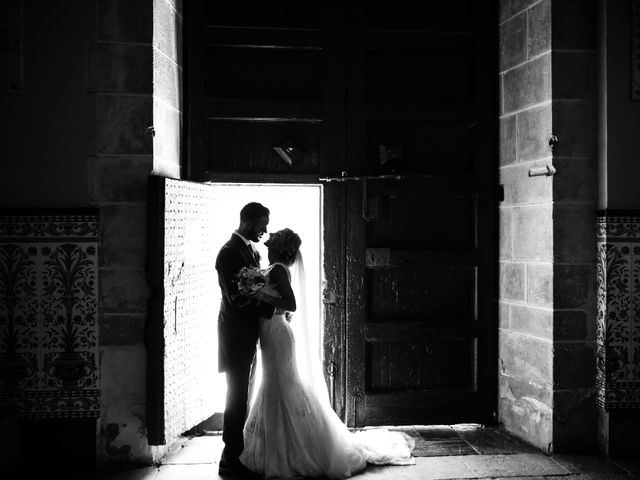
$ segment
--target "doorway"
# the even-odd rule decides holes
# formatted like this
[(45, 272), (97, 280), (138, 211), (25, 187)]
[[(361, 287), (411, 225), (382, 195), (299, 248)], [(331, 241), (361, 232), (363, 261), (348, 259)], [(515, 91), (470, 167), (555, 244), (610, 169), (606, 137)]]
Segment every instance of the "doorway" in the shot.
[[(307, 301), (307, 316), (304, 320), (309, 327), (309, 331), (317, 333), (313, 336), (313, 350), (322, 361), (323, 343), (323, 318), (320, 299), (323, 281), (322, 206), (322, 186), (315, 184), (282, 184), (212, 183), (213, 215), (217, 228), (213, 229), (211, 239), (214, 251), (218, 251), (238, 226), (240, 209), (247, 203), (254, 201), (261, 203), (270, 210), (270, 221), (267, 229), (268, 233), (287, 227), (299, 234), (302, 240), (301, 250), (309, 288), (309, 297)], [(215, 333), (214, 345), (216, 352), (213, 356), (216, 364), (211, 367), (213, 382), (213, 411), (220, 413), (224, 412), (226, 389), (225, 375), (217, 370), (217, 333)], [(268, 267), (267, 250), (263, 243), (268, 236), (264, 236), (261, 242), (254, 245), (261, 255), (261, 268)], [(215, 287), (212, 301), (215, 306), (215, 319), (219, 310), (220, 298), (220, 289)]]
[[(360, 3), (338, 7), (290, 8), (281, 4), (258, 10), (201, 1), (190, 2), (186, 22), (188, 60), (186, 69), (188, 106), (186, 170), (189, 181), (324, 183), (324, 334), (326, 375), (335, 411), (349, 425), (470, 422), (493, 420), (497, 405), (497, 290), (498, 146), (497, 5), (475, 0), (434, 4), (427, 18), (416, 7), (401, 3), (382, 9)], [(275, 152), (292, 149), (288, 159)]]

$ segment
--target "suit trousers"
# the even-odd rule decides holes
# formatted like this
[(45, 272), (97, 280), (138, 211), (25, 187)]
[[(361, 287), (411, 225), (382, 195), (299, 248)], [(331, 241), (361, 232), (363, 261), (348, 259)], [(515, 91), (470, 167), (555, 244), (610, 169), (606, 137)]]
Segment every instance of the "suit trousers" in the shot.
[(251, 356), (248, 362), (237, 362), (240, 363), (229, 367), (226, 372), (227, 391), (223, 425), (223, 440), (225, 444), (224, 455), (233, 458), (239, 457), (244, 448), (243, 429), (247, 414), (248, 402), (248, 392), (250, 379), (252, 371), (252, 363), (253, 359)]

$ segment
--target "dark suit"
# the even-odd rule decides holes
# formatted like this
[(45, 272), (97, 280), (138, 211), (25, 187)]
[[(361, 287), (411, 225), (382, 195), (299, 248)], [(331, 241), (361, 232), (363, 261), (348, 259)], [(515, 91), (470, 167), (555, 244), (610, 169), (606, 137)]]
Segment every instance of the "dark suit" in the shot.
[(243, 435), (243, 428), (246, 417), (249, 379), (252, 363), (255, 356), (259, 329), (259, 316), (270, 318), (274, 312), (274, 307), (264, 303), (258, 303), (238, 294), (236, 274), (245, 266), (259, 266), (259, 256), (254, 256), (252, 250), (238, 235), (232, 235), (231, 239), (225, 243), (218, 254), (215, 265), (222, 294), (218, 323), (218, 364), (220, 372), (226, 372), (227, 380), (227, 391), (223, 431), (223, 439), (225, 443), (225, 456), (238, 457), (244, 448)]

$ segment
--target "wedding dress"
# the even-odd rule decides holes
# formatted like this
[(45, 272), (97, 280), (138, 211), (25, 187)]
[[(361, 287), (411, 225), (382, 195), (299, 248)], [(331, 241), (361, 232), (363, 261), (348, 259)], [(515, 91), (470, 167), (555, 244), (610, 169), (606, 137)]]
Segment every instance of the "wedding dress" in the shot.
[[(256, 380), (255, 389), (250, 394), (250, 407), (244, 430), (245, 447), (240, 459), (245, 466), (269, 479), (288, 479), (325, 476), (334, 479), (344, 479), (365, 468), (367, 464), (408, 465), (416, 463), (411, 454), (415, 444), (413, 439), (404, 433), (380, 428), (350, 431), (332, 409), (319, 358), (297, 361), (297, 357), (310, 357), (303, 338), (296, 339), (291, 325), (302, 326), (305, 319), (305, 281), (292, 282), (298, 307), (290, 323), (284, 312), (277, 311), (271, 319), (260, 319), (260, 346), (259, 351), (261, 375)], [(301, 258), (299, 254), (294, 265), (304, 278)], [(285, 264), (274, 264), (285, 268), (291, 282), (291, 273)], [(296, 333), (305, 334), (304, 329), (296, 329)]]

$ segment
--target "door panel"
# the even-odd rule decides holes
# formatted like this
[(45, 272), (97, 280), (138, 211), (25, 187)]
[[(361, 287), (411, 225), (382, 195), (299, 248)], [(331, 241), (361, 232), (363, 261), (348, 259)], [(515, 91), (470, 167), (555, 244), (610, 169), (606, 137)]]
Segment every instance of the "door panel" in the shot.
[[(288, 5), (282, 2), (249, 8), (241, 4), (194, 1), (187, 4), (188, 35), (187, 66), (189, 113), (188, 131), (189, 143), (189, 179), (194, 180), (220, 180), (222, 175), (255, 175), (247, 181), (260, 181), (267, 174), (280, 174), (278, 181), (285, 181), (294, 175), (309, 175), (308, 182), (320, 174), (342, 170), (344, 159), (344, 80), (345, 76), (344, 13), (341, 8)], [(273, 149), (293, 142), (300, 153), (290, 166)]]

